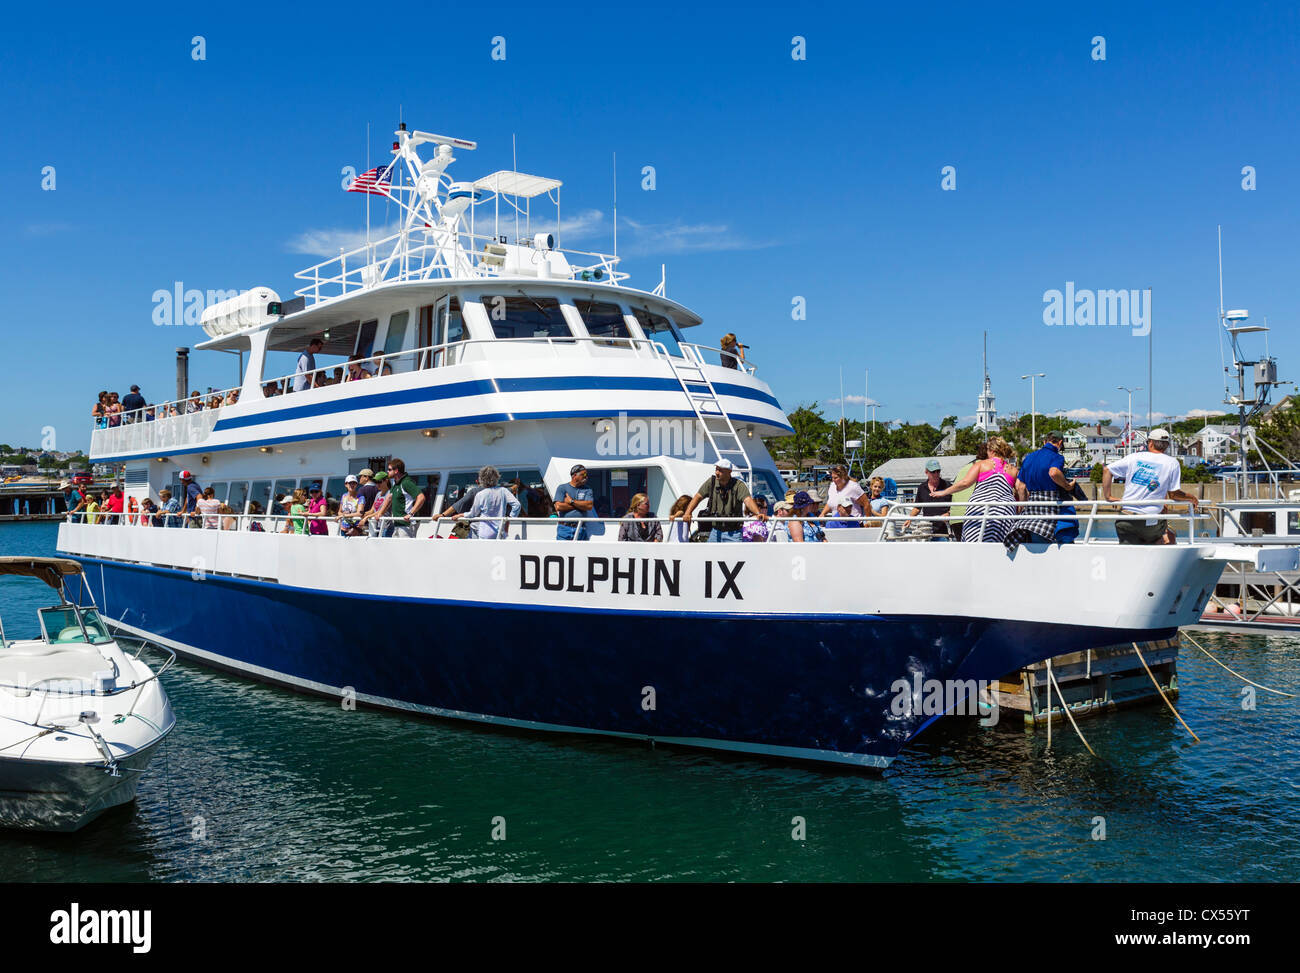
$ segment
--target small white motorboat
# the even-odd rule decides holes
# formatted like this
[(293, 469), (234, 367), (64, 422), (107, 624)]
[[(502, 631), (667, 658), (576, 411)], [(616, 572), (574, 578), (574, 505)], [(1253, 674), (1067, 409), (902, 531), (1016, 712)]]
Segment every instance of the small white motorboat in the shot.
[[(173, 652), (156, 674), (141, 658), (122, 649), (104, 626), (77, 560), (45, 557), (0, 557), (0, 575), (39, 578), (60, 594), (60, 604), (39, 610), (41, 638), (7, 641), (0, 620), (0, 827), (74, 832), (107, 809), (134, 800), (140, 778), (153, 755), (175, 724), (175, 717), (159, 676), (176, 661)], [(77, 582), (76, 601), (69, 599), (69, 584)]]

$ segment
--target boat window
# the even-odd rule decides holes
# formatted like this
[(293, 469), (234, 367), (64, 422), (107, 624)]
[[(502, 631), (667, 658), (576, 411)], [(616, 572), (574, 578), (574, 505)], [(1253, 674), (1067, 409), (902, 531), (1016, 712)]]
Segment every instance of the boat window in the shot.
[(237, 514), (244, 513), (249, 494), (247, 481), (231, 482), (227, 503), (230, 508)]
[[(410, 316), (408, 311), (402, 311), (394, 314), (390, 317), (388, 328), (384, 343), (383, 352), (385, 356), (396, 355), (408, 346), (407, 337)], [(410, 356), (402, 356), (386, 359), (385, 363), (391, 365), (395, 371), (407, 371), (411, 370)]]
[(631, 334), (621, 308), (615, 304), (590, 300), (575, 300), (574, 305), (582, 317), (589, 333), (593, 337), (622, 338), (630, 338)]
[(372, 357), (378, 322), (376, 319), (362, 323), (360, 327), (356, 349), (357, 356), (362, 359)]
[[(59, 606), (40, 610), (39, 614), (42, 628), (46, 641), (53, 643), (84, 643), (86, 639), (81, 626), (78, 622), (76, 609), (71, 606)], [(88, 610), (82, 614), (86, 631), (90, 636), (92, 642), (99, 643), (111, 640), (102, 622), (94, 611)]]
[[(437, 326), (433, 341), (435, 345), (440, 346), (461, 341), (467, 338), (459, 299), (453, 296), (440, 302), (437, 311)], [(452, 350), (439, 347), (433, 354), (432, 365), (436, 367), (455, 363), (455, 355)]]
[(1274, 535), (1276, 531), (1276, 514), (1272, 511), (1255, 511), (1253, 512), (1244, 512), (1241, 517), (1241, 524), (1248, 535), (1257, 532), (1263, 535)]
[(249, 498), (250, 503), (255, 502), (260, 505), (260, 512), (265, 514), (272, 513), (271, 506), (272, 485), (271, 481), (254, 481), (251, 485)]
[(440, 343), (449, 343), (464, 340), (466, 336), (460, 302), (457, 297), (451, 297), (444, 311), (445, 317), (440, 326)]
[(275, 482), (271, 506), (266, 510), (270, 514), (279, 516), (288, 514), (288, 508), (280, 502), (285, 495), (292, 495), (297, 485), (296, 481), (292, 479), (283, 479)]
[[(500, 468), (500, 485), (510, 488), (521, 501), (521, 517), (547, 517), (550, 512), (548, 504), (549, 496), (541, 470), (534, 468)], [(478, 469), (449, 472), (446, 490), (439, 513), (461, 500), (477, 482)]]
[(328, 499), (339, 500), (346, 492), (345, 481), (345, 477), (341, 476), (331, 477), (325, 482), (325, 493)]
[(560, 309), (559, 302), (556, 298), (494, 295), (482, 297), (484, 308), (491, 320), (496, 338), (527, 338), (570, 337), (572, 333)]
[(683, 356), (679, 343), (680, 334), (670, 320), (662, 315), (654, 314), (642, 308), (632, 308), (632, 312), (647, 338), (662, 343), (670, 355), (677, 357)]
[(228, 482), (221, 482), (210, 484), (214, 492), (214, 499), (221, 503), (225, 503), (227, 497), (229, 486)]

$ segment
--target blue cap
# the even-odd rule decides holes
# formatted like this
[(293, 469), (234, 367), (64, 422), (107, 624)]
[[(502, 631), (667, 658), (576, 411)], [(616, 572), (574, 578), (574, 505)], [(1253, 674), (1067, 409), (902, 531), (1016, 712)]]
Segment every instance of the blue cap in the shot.
[(314, 482), (310, 485), (309, 490), (321, 490), (321, 484), (318, 482)]

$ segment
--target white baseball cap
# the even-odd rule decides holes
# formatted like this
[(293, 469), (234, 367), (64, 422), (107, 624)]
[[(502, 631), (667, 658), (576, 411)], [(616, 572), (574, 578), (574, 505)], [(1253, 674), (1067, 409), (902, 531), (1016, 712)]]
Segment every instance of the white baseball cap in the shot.
[(1147, 436), (1148, 440), (1160, 442), (1169, 442), (1171, 438), (1169, 432), (1162, 428), (1155, 428), (1150, 431)]
[(733, 469), (733, 463), (729, 460), (724, 458), (718, 460), (715, 464), (715, 468), (729, 471)]
[(345, 479), (345, 483), (359, 483), (358, 476), (349, 474)]

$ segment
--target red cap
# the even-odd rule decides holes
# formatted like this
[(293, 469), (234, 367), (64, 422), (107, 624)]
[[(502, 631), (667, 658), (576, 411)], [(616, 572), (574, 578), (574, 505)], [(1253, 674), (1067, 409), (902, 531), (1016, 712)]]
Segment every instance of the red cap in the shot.
[(181, 479), (192, 479), (192, 475), (190, 471), (186, 470), (182, 470), (180, 474)]

